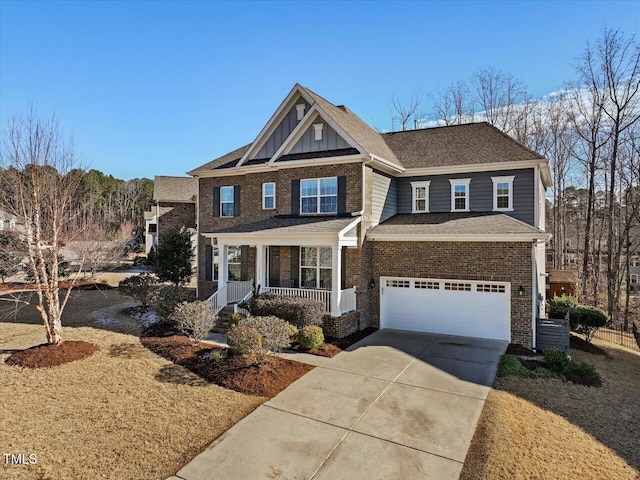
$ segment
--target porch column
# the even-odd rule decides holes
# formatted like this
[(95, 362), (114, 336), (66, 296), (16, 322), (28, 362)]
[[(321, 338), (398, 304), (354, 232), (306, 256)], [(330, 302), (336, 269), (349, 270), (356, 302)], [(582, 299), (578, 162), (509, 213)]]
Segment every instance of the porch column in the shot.
[(262, 245), (256, 245), (256, 262), (255, 283), (263, 288), (266, 286), (266, 247)]
[(339, 307), (341, 298), (341, 246), (332, 246), (332, 282), (331, 305), (331, 315), (334, 317), (338, 317), (342, 314)]
[(218, 242), (219, 253), (220, 257), (218, 283), (218, 288), (220, 288), (228, 283), (228, 256), (227, 245)]

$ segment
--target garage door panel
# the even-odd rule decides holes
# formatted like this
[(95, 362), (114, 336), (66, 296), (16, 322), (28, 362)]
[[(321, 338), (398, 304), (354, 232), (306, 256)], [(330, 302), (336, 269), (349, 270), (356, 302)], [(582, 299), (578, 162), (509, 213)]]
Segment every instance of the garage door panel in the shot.
[(510, 291), (509, 284), (496, 282), (477, 282), (436, 279), (393, 279), (382, 277), (381, 282), (381, 295), (380, 306), (382, 327), (406, 330), (510, 340)]

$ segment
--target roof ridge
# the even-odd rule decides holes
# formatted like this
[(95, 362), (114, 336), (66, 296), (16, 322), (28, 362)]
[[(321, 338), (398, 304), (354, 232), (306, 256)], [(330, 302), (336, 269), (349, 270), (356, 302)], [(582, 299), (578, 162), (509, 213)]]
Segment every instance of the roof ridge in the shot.
[(401, 133), (406, 133), (420, 131), (432, 130), (449, 128), (458, 127), (467, 127), (473, 125), (479, 125), (484, 124), (491, 125), (486, 121), (482, 121), (478, 122), (469, 122), (460, 124), (448, 125), (440, 125), (428, 127), (419, 128), (404, 130), (400, 130), (388, 132), (381, 133), (382, 136)]

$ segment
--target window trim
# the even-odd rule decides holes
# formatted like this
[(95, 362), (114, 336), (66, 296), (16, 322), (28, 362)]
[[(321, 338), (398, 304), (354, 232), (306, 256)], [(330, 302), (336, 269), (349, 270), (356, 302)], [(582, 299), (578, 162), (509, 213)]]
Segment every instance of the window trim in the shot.
[[(338, 186), (338, 176), (333, 176), (331, 177), (305, 178), (300, 180), (299, 210), (300, 215), (330, 215), (337, 214), (338, 210), (338, 201), (339, 197)], [(336, 195), (321, 195), (320, 190), (320, 180), (335, 179), (336, 185)], [(321, 197), (331, 197), (335, 196), (336, 200), (336, 210), (328, 212), (321, 212)], [(317, 182), (317, 194), (313, 196), (309, 195), (303, 196), (302, 191), (302, 182), (307, 181), (311, 181), (314, 180)], [(313, 198), (317, 198), (317, 207), (315, 212), (303, 212), (303, 207), (302, 202), (303, 198)]]
[[(276, 182), (265, 182), (263, 183), (262, 184), (262, 209), (265, 210), (275, 210), (276, 208)], [(265, 189), (267, 185), (273, 185), (273, 194), (269, 195), (267, 195), (266, 196)], [(273, 197), (273, 206), (271, 207), (266, 207), (266, 198), (268, 197)]]
[[(411, 182), (412, 190), (412, 213), (429, 213), (429, 199), (430, 181), (417, 181), (415, 182)], [(416, 194), (416, 190), (419, 188), (425, 188), (425, 210), (418, 210), (416, 206), (416, 200), (418, 200)]]
[[(451, 212), (470, 212), (470, 186), (471, 178), (463, 178), (461, 179), (449, 179), (451, 187)], [(465, 209), (455, 209), (455, 188), (457, 185), (461, 185), (465, 186)]]
[(219, 282), (220, 262), (220, 249), (219, 245), (212, 245), (211, 256), (211, 282)]
[[(222, 218), (229, 218), (234, 217), (235, 213), (235, 187), (231, 185), (225, 186), (220, 186), (220, 205), (219, 216)], [(233, 193), (233, 200), (229, 202), (230, 201), (223, 201), (223, 195), (222, 193), (224, 188), (230, 188)], [(225, 215), (224, 213), (223, 204), (229, 204), (233, 205), (233, 213), (230, 215)]]
[[(333, 250), (331, 247), (323, 246), (300, 246), (299, 265), (298, 264), (299, 273), (299, 284), (300, 288), (306, 288), (302, 286), (303, 282), (303, 269), (316, 269), (316, 285), (313, 289), (320, 290), (332, 290), (332, 285), (330, 288), (326, 289), (321, 288), (320, 284), (321, 274), (320, 276), (321, 270), (329, 270), (331, 274), (332, 283), (334, 274), (333, 269)], [(316, 248), (316, 266), (303, 266), (302, 262), (303, 260), (303, 248)], [(331, 254), (331, 258), (332, 262), (330, 267), (323, 267), (320, 265), (321, 249), (328, 249)]]
[[(491, 177), (493, 184), (493, 211), (513, 211), (513, 185), (515, 176), (498, 176), (496, 177)], [(498, 208), (498, 183), (509, 183), (508, 202), (508, 208)]]
[[(243, 260), (242, 253), (242, 246), (236, 245), (226, 245), (227, 251), (227, 282), (236, 281), (240, 281), (242, 277), (242, 264)], [(239, 265), (240, 269), (240, 280), (231, 280), (230, 277), (231, 270), (230, 265)], [(230, 249), (237, 249), (238, 253), (237, 257), (233, 259), (238, 261), (231, 262), (231, 261)]]

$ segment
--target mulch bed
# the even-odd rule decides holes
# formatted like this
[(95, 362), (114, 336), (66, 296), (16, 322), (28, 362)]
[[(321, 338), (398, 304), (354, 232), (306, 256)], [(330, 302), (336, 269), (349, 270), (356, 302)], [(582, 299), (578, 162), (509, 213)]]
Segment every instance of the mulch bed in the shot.
[(577, 336), (571, 335), (570, 340), (570, 347), (579, 350), (598, 355), (608, 356), (607, 352), (601, 348), (591, 343), (587, 342), (583, 339)]
[(315, 367), (278, 357), (267, 356), (261, 357), (243, 355), (218, 358), (209, 357), (214, 350), (223, 350), (204, 343), (194, 344), (187, 337), (176, 335), (163, 337), (154, 337), (146, 336), (141, 338), (142, 344), (151, 351), (173, 362), (186, 368), (197, 375), (212, 383), (241, 393), (269, 397), (273, 397), (293, 382)]
[(324, 342), (334, 346), (342, 350), (343, 350), (365, 338), (373, 333), (379, 329), (372, 327), (368, 327), (366, 328), (355, 332), (345, 337), (341, 338), (326, 337)]
[(14, 353), (6, 359), (6, 363), (11, 365), (30, 368), (47, 368), (61, 365), (86, 358), (98, 350), (98, 346), (94, 344), (82, 341), (75, 341), (69, 340), (57, 345), (44, 344)]
[(509, 344), (506, 350), (506, 354), (521, 356), (534, 356), (541, 355), (532, 350), (525, 347), (520, 344)]

